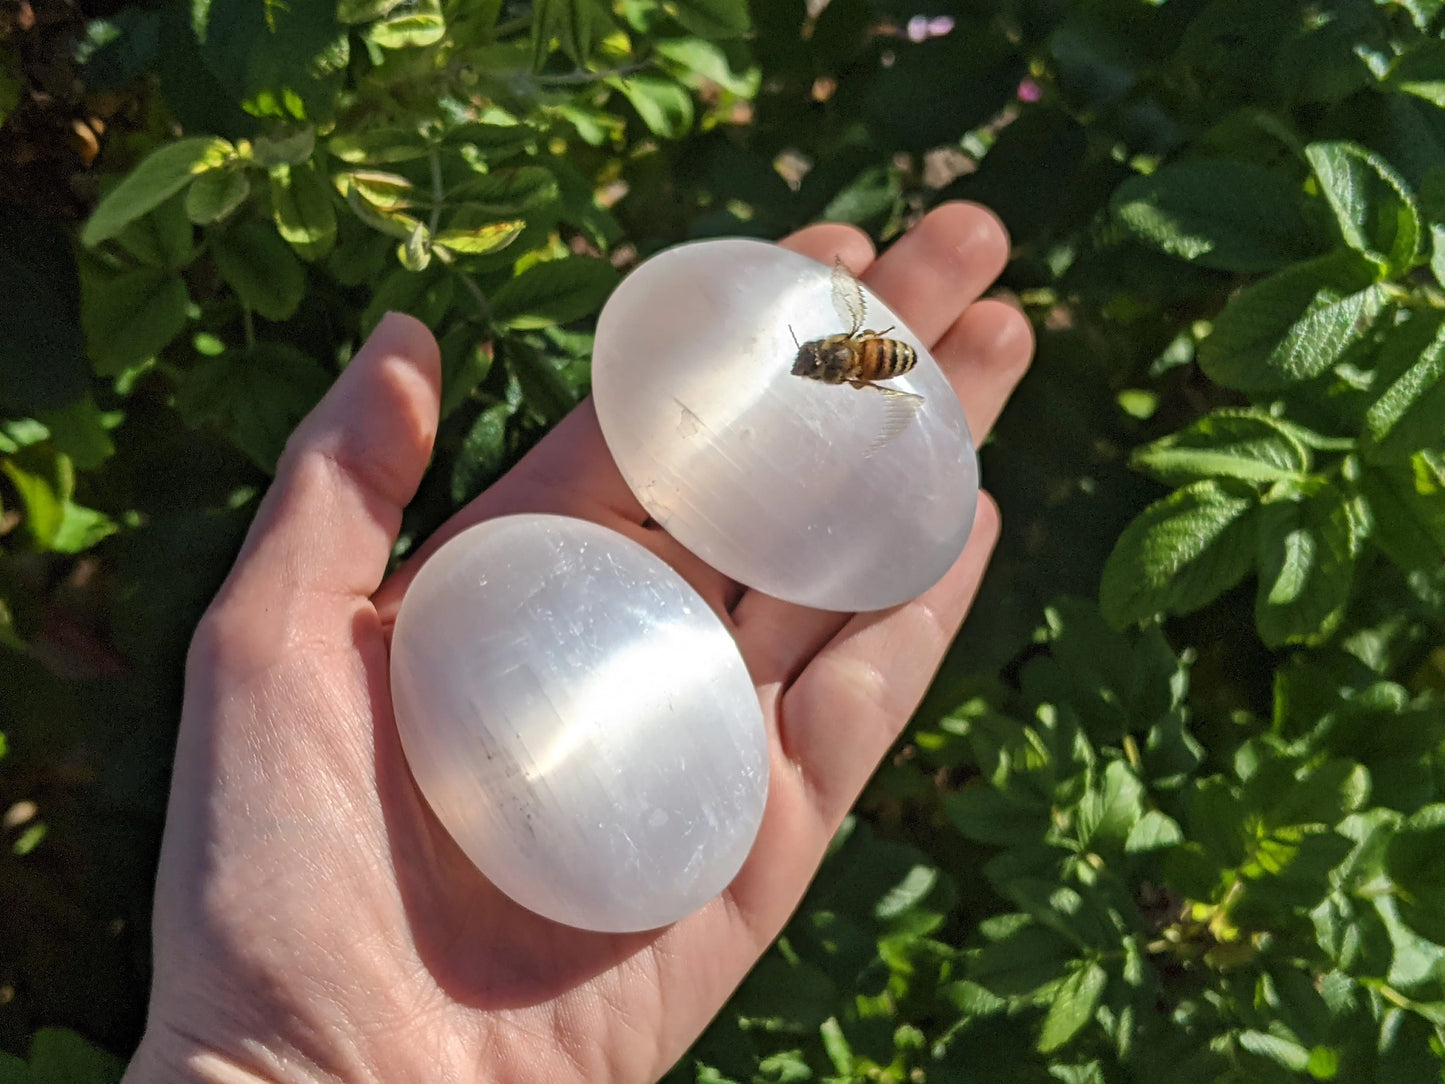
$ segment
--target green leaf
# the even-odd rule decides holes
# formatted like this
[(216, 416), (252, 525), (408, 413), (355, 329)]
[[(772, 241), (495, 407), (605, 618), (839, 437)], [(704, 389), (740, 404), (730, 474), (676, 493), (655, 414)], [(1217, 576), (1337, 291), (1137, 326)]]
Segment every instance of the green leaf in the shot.
[(1445, 165), (1434, 165), (1425, 175), (1420, 184), (1420, 208), (1424, 213), (1431, 232), (1431, 272), (1437, 282), (1445, 287)]
[(903, 198), (902, 179), (896, 171), (887, 166), (872, 166), (865, 170), (834, 197), (827, 205), (820, 216), (822, 220), (860, 224), (870, 223), (892, 214)]
[(1445, 804), (1433, 804), (1418, 810), (1397, 829), (1388, 846), (1386, 860), (1390, 876), (1414, 901), (1445, 911), (1445, 862), (1440, 859), (1445, 853)]
[(539, 166), (523, 166), (496, 170), (470, 179), (447, 193), (447, 203), (458, 206), (458, 211), (467, 210), (494, 215), (510, 215), (519, 213), (556, 199), (559, 191), (556, 179), (550, 170)]
[(305, 3), (257, 3), (253, 0), (197, 0), (190, 8), (192, 30), (199, 45), (199, 55), (205, 67), (233, 101), (238, 101), (251, 117), (273, 117), (288, 121), (328, 122), (334, 114), (350, 61), (350, 34), (336, 19), (336, 5), (322, 0)]
[(1143, 815), (1144, 788), (1135, 774), (1124, 761), (1113, 761), (1106, 768), (1101, 787), (1086, 794), (1079, 804), (1077, 815), (1077, 838), (1082, 846), (1096, 850), (1110, 847), (1122, 849), (1133, 828)]
[(142, 264), (168, 271), (180, 270), (196, 256), (192, 225), (184, 211), (184, 199), (178, 194), (132, 222), (116, 235), (115, 241)]
[(534, 265), (500, 287), (490, 299), (493, 316), (500, 323), (516, 329), (538, 328), (572, 321), (595, 313), (619, 280), (620, 274), (606, 261), (584, 257), (567, 257)]
[(118, 527), (109, 517), (96, 510), (76, 504), (71, 499), (75, 489), (74, 465), (69, 458), (48, 448), (34, 447), (0, 461), (0, 469), (13, 485), (25, 510), (24, 528), (31, 546), (38, 551), (70, 554), (84, 551), (116, 531)]
[(91, 397), (86, 396), (59, 410), (40, 412), (37, 419), (46, 427), (51, 444), (74, 463), (75, 467), (83, 471), (94, 470), (114, 454), (115, 448), (108, 431), (115, 427), (123, 416), (119, 413), (103, 413)]
[(177, 273), (160, 270), (141, 269), (110, 278), (89, 271), (82, 280), (84, 297), (82, 318), (91, 356), (97, 373), (104, 376), (114, 376), (155, 356), (185, 328), (189, 300), (184, 281)]
[(405, 0), (391, 10), (384, 19), (368, 26), (367, 37), (378, 46), (388, 49), (429, 46), (441, 40), (446, 35), (446, 23), (442, 12), (440, 0)]
[(1419, 253), (1421, 238), (1420, 210), (1407, 184), (1382, 157), (1357, 144), (1344, 141), (1310, 143), (1305, 153), (1334, 212), (1345, 243), (1392, 273), (1411, 268)]
[(555, 425), (572, 410), (585, 392), (585, 388), (567, 378), (567, 361), (546, 355), (524, 342), (513, 339), (506, 342), (503, 356), (509, 370), (517, 378), (526, 408), (547, 426)]
[(598, 0), (538, 0), (533, 6), (533, 64), (537, 71), (544, 65), (554, 39), (559, 39), (563, 50), (578, 67), (585, 67), (598, 45), (612, 27), (613, 21), (609, 10)]
[(1235, 294), (1215, 321), (1212, 332), (1199, 344), (1199, 364), (1212, 381), (1240, 391), (1259, 392), (1278, 390), (1324, 373), (1367, 334), (1384, 307), (1385, 293), (1364, 271), (1357, 259), (1334, 256), (1292, 266)]
[(10, 454), (22, 448), (41, 443), (49, 439), (50, 435), (48, 428), (41, 422), (35, 419), (17, 419), (0, 423), (0, 454)]
[(175, 407), (190, 427), (208, 425), (217, 428), (261, 469), (271, 474), (291, 432), (327, 390), (333, 378), (313, 358), (290, 345), (263, 341), (243, 352), (227, 353), (205, 361), (187, 373), (176, 394)]
[(950, 821), (964, 837), (984, 843), (1003, 846), (1025, 843), (1042, 838), (1048, 828), (1049, 810), (1045, 805), (1029, 801), (1026, 795), (1012, 791), (1002, 791), (983, 783), (974, 783), (944, 796), (943, 807)]
[(428, 152), (428, 143), (415, 128), (382, 126), (355, 131), (338, 133), (329, 140), (328, 149), (335, 157), (349, 164), (384, 165), (410, 161), (425, 157)]
[(1422, 450), (1405, 462), (1367, 465), (1360, 476), (1360, 488), (1368, 503), (1374, 523), (1372, 541), (1403, 570), (1430, 569), (1445, 560), (1445, 466), (1437, 456)]
[(100, 201), (83, 230), (82, 243), (92, 247), (117, 234), (128, 224), (161, 204), (181, 190), (196, 176), (224, 165), (235, 152), (231, 142), (215, 137), (198, 137), (167, 143), (148, 156)]
[(1129, 854), (1145, 853), (1171, 847), (1183, 841), (1183, 835), (1178, 823), (1165, 814), (1157, 810), (1150, 810), (1130, 828), (1124, 846), (1125, 852)]
[(1445, 42), (1436, 39), (1419, 42), (1392, 61), (1383, 81), (1389, 87), (1422, 98), (1438, 107), (1445, 108)]
[(290, 248), (269, 225), (252, 221), (242, 223), (215, 236), (212, 243), (212, 251), (222, 275), (246, 307), (273, 321), (285, 320), (295, 312), (304, 295), (306, 283), (305, 270)]
[(1376, 4), (1385, 4), (1392, 5), (1397, 2), (1408, 11), (1414, 24), (1418, 30), (1424, 32), (1430, 29), (1431, 25), (1445, 7), (1445, 0), (1376, 0)]
[(666, 0), (664, 6), (688, 31), (703, 38), (716, 39), (736, 38), (746, 35), (752, 27), (746, 0)]
[(1153, 788), (1161, 790), (1181, 786), (1189, 779), (1203, 758), (1203, 748), (1187, 728), (1184, 712), (1175, 710), (1148, 731), (1143, 758), (1143, 774)]
[(1361, 805), (1369, 793), (1369, 777), (1366, 768), (1349, 758), (1335, 758), (1294, 770), (1285, 764), (1276, 761), (1275, 771), (1250, 784), (1250, 792), (1256, 805), (1264, 808), (1263, 825), (1270, 828), (1334, 825)]
[(1390, 331), (1377, 358), (1377, 370), (1387, 377), (1398, 374), (1365, 414), (1363, 451), (1367, 458), (1382, 461), (1405, 459), (1423, 447), (1439, 444), (1445, 432), (1445, 313), (1434, 311), (1413, 314), (1409, 320)]
[(1163, 613), (1188, 613), (1202, 607), (1239, 581), (1252, 566), (1255, 546), (1254, 495), (1231, 484), (1205, 480), (1193, 484), (1150, 506), (1124, 530), (1105, 566), (1101, 586), (1101, 603), (1106, 617), (1118, 627)]
[(443, 139), (444, 145), (458, 148), (464, 158), (478, 168), (478, 163), (484, 163), (488, 168), (533, 146), (545, 134), (531, 124), (517, 123), (508, 124), (475, 122), (460, 125), (447, 131)]
[(625, 119), (607, 110), (587, 108), (576, 103), (561, 102), (554, 107), (556, 114), (574, 127), (583, 141), (594, 147), (600, 147), (622, 138), (626, 125)]
[(335, 244), (337, 225), (331, 190), (314, 165), (308, 162), (298, 166), (279, 166), (270, 172), (270, 187), (274, 218), (280, 235), (304, 260), (311, 261), (325, 256)]
[(309, 124), (291, 129), (289, 134), (278, 133), (270, 137), (259, 137), (253, 142), (252, 159), (256, 166), (268, 170), (281, 166), (292, 166), (299, 165), (311, 159), (315, 151), (316, 139), (316, 128)]
[(185, 209), (190, 221), (199, 225), (205, 225), (223, 220), (243, 203), (250, 193), (250, 183), (246, 174), (239, 170), (215, 170), (200, 175), (193, 180), (186, 194)]
[(820, 1027), (820, 1033), (825, 1051), (835, 1070), (840, 1073), (851, 1073), (854, 1063), (854, 1055), (840, 1025), (835, 1017), (829, 1017)]
[(461, 447), (452, 463), (450, 486), (452, 500), (459, 506), (476, 497), (499, 476), (506, 461), (507, 451), (506, 437), (508, 421), (516, 411), (511, 403), (504, 401), (486, 408), (477, 417), (463, 439)]
[(389, 310), (407, 312), (429, 326), (436, 326), (442, 323), (454, 303), (456, 278), (440, 268), (433, 268), (430, 272), (416, 273), (399, 268), (392, 271), (378, 286), (362, 315), (362, 330), (369, 333)]
[(358, 196), (378, 211), (391, 211), (412, 207), (419, 200), (416, 186), (407, 178), (398, 174), (375, 170), (357, 170), (337, 174), (334, 179), (337, 189), (351, 201)]
[(1219, 270), (1246, 272), (1274, 270), (1318, 252), (1302, 212), (1298, 186), (1278, 172), (1245, 162), (1216, 159), (1183, 161), (1166, 165), (1150, 175), (1132, 177), (1119, 187), (1110, 201), (1113, 213), (1138, 239), (1171, 255)]
[(1189, 840), (1199, 845), (1213, 862), (1224, 869), (1234, 869), (1243, 862), (1248, 852), (1247, 830), (1247, 809), (1225, 780), (1214, 777), (1198, 783), (1188, 807), (1187, 824)]
[(1076, 711), (1091, 740), (1099, 744), (1116, 744), (1126, 734), (1148, 732), (1160, 718), (1174, 714), (1182, 697), (1183, 673), (1178, 660), (1158, 630), (1119, 632), (1104, 620), (1096, 602), (1065, 598), (1054, 601), (1045, 610), (1045, 630), (1051, 657), (1032, 660), (1019, 677), (1026, 696), (1041, 703), (1067, 703)]
[[(762, 1079), (772, 1084), (800, 1084), (813, 1079), (813, 1073), (801, 1050), (788, 1050), (758, 1059), (758, 1072)], [(709, 1078), (703, 1074), (701, 1066), (696, 1084), (732, 1084), (727, 1079), (719, 1076)]]
[(1074, 949), (1073, 944), (1060, 935), (1037, 924), (1026, 915), (994, 916), (979, 928), (991, 941), (970, 960), (967, 978), (992, 994), (1004, 997), (1028, 996), (1064, 977)]
[(77, 1033), (64, 1028), (41, 1028), (31, 1039), (28, 1084), (113, 1084), (120, 1080), (125, 1067), (120, 1059), (92, 1045)]
[(500, 250), (516, 239), (527, 225), (525, 219), (492, 223), (472, 229), (449, 228), (434, 235), (433, 243), (455, 252), (471, 255), (484, 254)]
[(1251, 1053), (1268, 1060), (1292, 1072), (1304, 1072), (1310, 1063), (1310, 1050), (1297, 1042), (1256, 1030), (1247, 1030), (1239, 1033), (1238, 1040), (1241, 1047)]
[(1359, 498), (1350, 498), (1338, 487), (1328, 486), (1311, 495), (1294, 494), (1294, 499), (1271, 500), (1263, 506), (1257, 518), (1259, 585), (1256, 602), (1256, 622), (1261, 638), (1271, 647), (1295, 644), (1315, 645), (1327, 639), (1340, 624), (1350, 597), (1356, 563), (1368, 528), (1368, 515)]
[(492, 368), (492, 351), (473, 326), (465, 323), (458, 323), (439, 339), (442, 368), (442, 394), (441, 417), (446, 418), (467, 399)]
[[(658, 54), (689, 72), (718, 85), (733, 94), (750, 99), (756, 97), (761, 81), (760, 67), (741, 61), (737, 50), (723, 47), (711, 41), (696, 37), (657, 40), (653, 44)], [(742, 53), (742, 57), (751, 59), (748, 54)]]
[(337, 0), (337, 18), (340, 23), (351, 25), (368, 23), (385, 16), (403, 0)]
[(1064, 1045), (1078, 1033), (1093, 1016), (1107, 983), (1108, 977), (1103, 967), (1095, 961), (1076, 968), (1059, 987), (1043, 1023), (1036, 1048), (1042, 1053), (1049, 1053)]
[(694, 115), (693, 100), (687, 89), (672, 79), (662, 75), (639, 74), (622, 79), (610, 78), (607, 83), (623, 93), (645, 124), (655, 134), (666, 139), (675, 139), (685, 135), (692, 125)]
[(838, 987), (820, 967), (802, 960), (787, 948), (780, 952), (775, 948), (766, 953), (744, 980), (733, 1001), (733, 1010), (748, 1027), (776, 1034), (804, 1035), (815, 1031), (828, 1018), (828, 1009), (838, 998)]
[(940, 870), (930, 865), (920, 864), (912, 867), (901, 881), (890, 888), (874, 907), (874, 917), (883, 922), (892, 922), (917, 907), (931, 895), (940, 880)]
[(1301, 476), (1309, 472), (1313, 460), (1307, 447), (1298, 439), (1292, 427), (1259, 410), (1220, 410), (1200, 419), (1183, 430), (1138, 449), (1131, 458), (1132, 465), (1169, 485), (1216, 477), (1228, 477), (1261, 484)]
[(406, 270), (413, 272), (423, 271), (430, 263), (432, 238), (425, 224), (418, 221), (414, 225), (402, 244), (397, 247), (398, 260)]

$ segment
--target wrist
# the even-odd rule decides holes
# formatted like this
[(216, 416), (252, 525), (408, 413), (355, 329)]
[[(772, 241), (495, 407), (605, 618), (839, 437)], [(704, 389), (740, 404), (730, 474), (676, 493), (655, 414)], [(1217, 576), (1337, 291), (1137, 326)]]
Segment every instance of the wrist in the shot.
[[(247, 1066), (198, 1041), (175, 1034), (158, 1035), (149, 1027), (122, 1077), (121, 1084), (283, 1084), (281, 1078), (269, 1075), (256, 1066)], [(297, 1079), (297, 1084), (309, 1084), (318, 1078), (306, 1076)]]

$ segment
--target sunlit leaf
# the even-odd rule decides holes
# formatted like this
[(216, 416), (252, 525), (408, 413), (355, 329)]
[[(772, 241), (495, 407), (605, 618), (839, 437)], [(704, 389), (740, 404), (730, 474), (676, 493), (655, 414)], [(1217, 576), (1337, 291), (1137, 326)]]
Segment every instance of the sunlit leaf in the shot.
[(1255, 500), (1251, 494), (1215, 481), (1199, 481), (1150, 506), (1125, 529), (1104, 569), (1100, 595), (1105, 614), (1117, 625), (1144, 619), (1162, 612), (1187, 613), (1202, 607), (1239, 581), (1253, 564), (1255, 540)]
[(1222, 159), (1192, 159), (1167, 165), (1152, 174), (1131, 178), (1117, 189), (1110, 203), (1114, 214), (1135, 236), (1169, 254), (1213, 268), (1243, 272), (1273, 270), (1319, 252), (1302, 211), (1299, 186), (1280, 173), (1248, 163)]
[(185, 203), (186, 214), (194, 224), (205, 225), (222, 220), (242, 204), (250, 193), (250, 183), (246, 174), (238, 170), (226, 170), (205, 173), (195, 178), (187, 191)]
[(506, 283), (494, 293), (490, 300), (493, 316), (500, 322), (516, 328), (537, 328), (578, 319), (595, 312), (621, 277), (606, 261), (582, 257), (570, 257), (537, 264)]

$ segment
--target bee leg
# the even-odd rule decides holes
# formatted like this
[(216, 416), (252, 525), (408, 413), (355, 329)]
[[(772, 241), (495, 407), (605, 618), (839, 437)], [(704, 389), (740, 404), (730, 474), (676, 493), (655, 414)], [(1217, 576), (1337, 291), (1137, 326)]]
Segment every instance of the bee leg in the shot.
[(887, 396), (913, 400), (922, 401), (923, 396), (895, 388), (888, 387), (865, 379), (860, 378), (847, 381), (852, 386), (859, 389), (871, 388)]

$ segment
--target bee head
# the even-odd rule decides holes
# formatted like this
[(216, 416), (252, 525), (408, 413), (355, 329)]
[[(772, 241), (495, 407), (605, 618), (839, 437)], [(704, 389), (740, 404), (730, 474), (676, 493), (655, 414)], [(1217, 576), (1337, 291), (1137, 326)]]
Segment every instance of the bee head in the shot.
[(821, 366), (821, 359), (817, 348), (819, 344), (815, 342), (810, 342), (805, 344), (799, 344), (797, 354), (791, 370), (791, 375), (806, 377), (816, 377), (818, 371)]
[(836, 345), (823, 339), (801, 343), (791, 370), (792, 375), (830, 383), (840, 383), (843, 379), (843, 370), (846, 365), (846, 350), (842, 355)]

